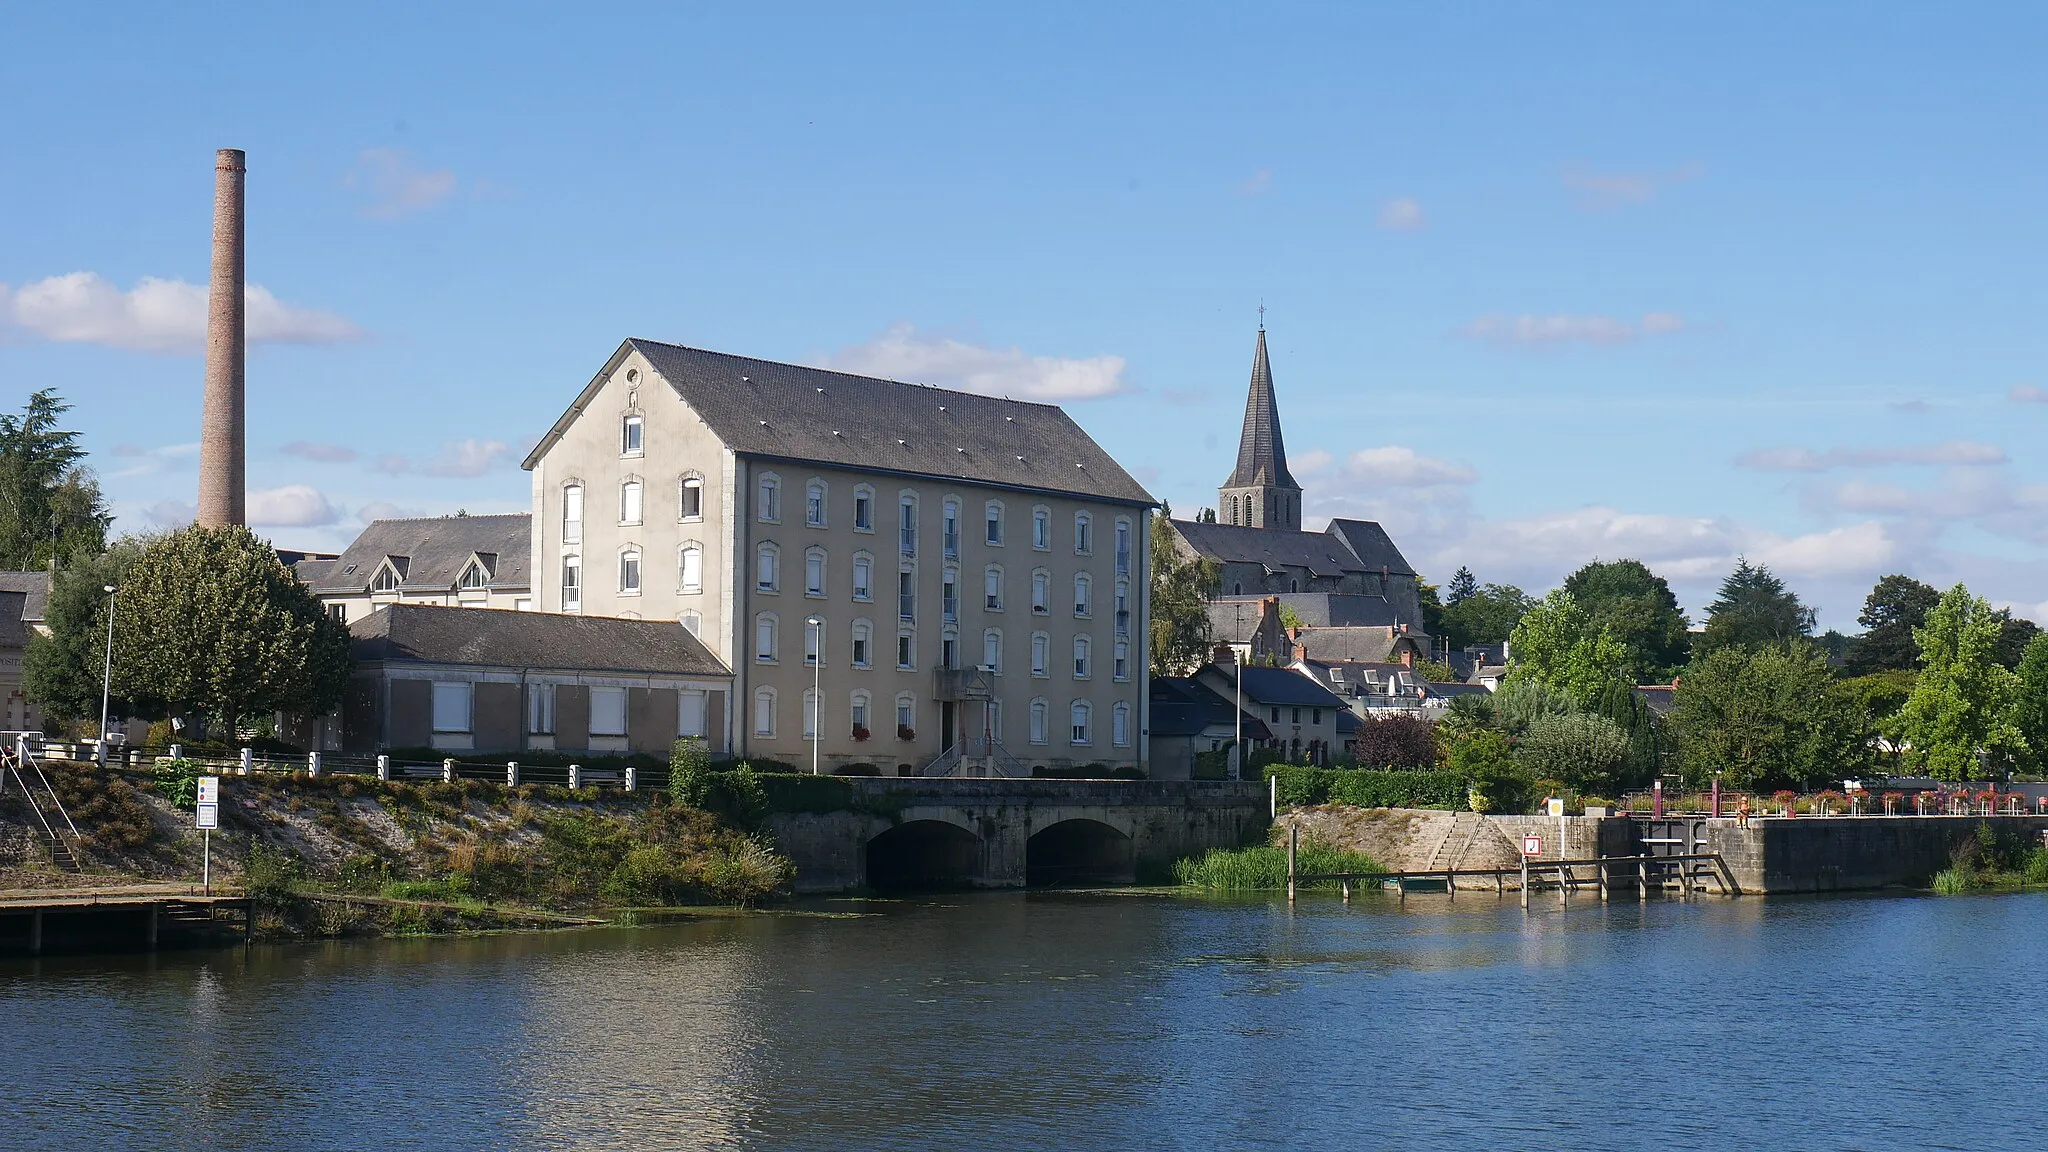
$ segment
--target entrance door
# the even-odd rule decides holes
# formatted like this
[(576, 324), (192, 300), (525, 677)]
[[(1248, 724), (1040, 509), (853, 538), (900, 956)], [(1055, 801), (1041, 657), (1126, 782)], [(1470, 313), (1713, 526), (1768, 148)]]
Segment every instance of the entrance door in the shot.
[(954, 746), (956, 729), (956, 702), (942, 702), (941, 708), (942, 736), (942, 750), (950, 749)]

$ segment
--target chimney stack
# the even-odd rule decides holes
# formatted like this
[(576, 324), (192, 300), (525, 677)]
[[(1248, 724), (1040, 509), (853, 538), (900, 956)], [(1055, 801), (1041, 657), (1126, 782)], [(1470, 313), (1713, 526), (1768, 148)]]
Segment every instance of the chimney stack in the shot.
[(212, 527), (246, 524), (245, 427), (245, 346), (244, 215), (245, 152), (238, 149), (222, 149), (217, 152), (213, 239), (208, 304), (207, 351), (202, 423), (197, 523)]

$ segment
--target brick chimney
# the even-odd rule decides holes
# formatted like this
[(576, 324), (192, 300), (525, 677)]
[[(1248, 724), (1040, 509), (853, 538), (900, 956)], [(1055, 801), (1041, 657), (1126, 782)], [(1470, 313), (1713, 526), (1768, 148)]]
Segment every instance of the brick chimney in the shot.
[(197, 523), (212, 527), (246, 524), (245, 421), (245, 367), (244, 194), (246, 155), (241, 149), (222, 149), (217, 152), (212, 252), (208, 304), (207, 351), (202, 419)]

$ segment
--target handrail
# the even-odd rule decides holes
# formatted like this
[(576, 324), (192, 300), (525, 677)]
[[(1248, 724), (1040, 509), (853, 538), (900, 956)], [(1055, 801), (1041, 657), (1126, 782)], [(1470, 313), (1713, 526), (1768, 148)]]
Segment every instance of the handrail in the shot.
[[(28, 752), (26, 746), (22, 744), (17, 746), (17, 760), (26, 762), (36, 770), (37, 774), (53, 803), (69, 828), (74, 839), (83, 839), (40, 765), (34, 755)], [(22, 781), (25, 793), (30, 791), (24, 778)], [(18, 764), (16, 774), (18, 779), (22, 779)], [(30, 793), (31, 802), (34, 803), (33, 793)]]

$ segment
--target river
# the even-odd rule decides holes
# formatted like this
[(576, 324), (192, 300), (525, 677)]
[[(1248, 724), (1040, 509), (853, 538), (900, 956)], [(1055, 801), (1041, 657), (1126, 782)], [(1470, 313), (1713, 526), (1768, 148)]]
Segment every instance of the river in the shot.
[(2040, 973), (2048, 948), (2048, 897), (1747, 899), (1529, 909), (1483, 896), (1391, 898), (1209, 901), (1136, 894), (1000, 893), (889, 902), (827, 902), (787, 912), (625, 930), (280, 946), (142, 956), (0, 961), (0, 1011), (10, 1030), (0, 1145), (12, 1149), (1208, 1149), (2013, 1149), (2042, 1146), (2039, 1087), (2048, 1047)]

